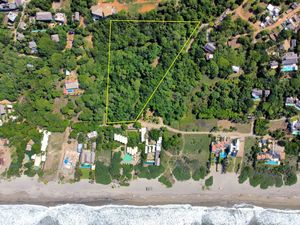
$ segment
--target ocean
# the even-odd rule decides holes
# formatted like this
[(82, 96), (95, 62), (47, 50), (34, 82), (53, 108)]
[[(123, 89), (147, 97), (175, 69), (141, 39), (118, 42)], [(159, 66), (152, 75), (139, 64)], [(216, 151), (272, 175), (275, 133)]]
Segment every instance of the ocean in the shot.
[(68, 204), (53, 207), (49, 207), (33, 205), (0, 205), (0, 225), (144, 225), (235, 225), (300, 225), (300, 210), (289, 210), (267, 209), (250, 205), (236, 205), (230, 208), (222, 207), (203, 207), (187, 205), (144, 206), (118, 206), (114, 205), (100, 206), (91, 206), (75, 204)]

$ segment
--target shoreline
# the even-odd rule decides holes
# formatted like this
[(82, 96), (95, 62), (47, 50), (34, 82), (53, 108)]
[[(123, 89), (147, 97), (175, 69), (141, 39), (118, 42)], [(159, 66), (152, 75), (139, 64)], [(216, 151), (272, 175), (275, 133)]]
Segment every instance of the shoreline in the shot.
[[(194, 181), (176, 182), (172, 188), (166, 188), (156, 180), (152, 180), (140, 179), (132, 181), (129, 187), (111, 188), (111, 185), (90, 184), (85, 180), (72, 184), (60, 184), (53, 182), (46, 184), (38, 182), (37, 179), (25, 177), (17, 178), (11, 181), (0, 180), (0, 205), (7, 205), (26, 204), (33, 205), (40, 205), (49, 207), (66, 204), (83, 204), (91, 206), (118, 205), (150, 206), (169, 205), (176, 204), (209, 207), (217, 206), (226, 207), (233, 207), (234, 205), (247, 204), (265, 208), (282, 209), (300, 209), (300, 182), (292, 186), (284, 186), (280, 188), (273, 187), (265, 190), (251, 187), (248, 183), (239, 184), (237, 180), (237, 175), (233, 174), (214, 174), (214, 185), (208, 190), (202, 190), (202, 185), (205, 181)], [(146, 191), (146, 187), (151, 187), (152, 191)]]

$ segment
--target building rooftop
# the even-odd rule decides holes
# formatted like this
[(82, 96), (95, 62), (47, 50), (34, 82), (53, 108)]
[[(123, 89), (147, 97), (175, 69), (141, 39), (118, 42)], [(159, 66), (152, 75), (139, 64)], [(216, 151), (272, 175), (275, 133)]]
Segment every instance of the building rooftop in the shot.
[(51, 12), (37, 12), (36, 15), (36, 20), (39, 21), (52, 21), (53, 19)]
[(70, 89), (78, 89), (79, 87), (79, 85), (78, 80), (69, 80), (65, 82), (65, 87), (67, 90)]
[(214, 44), (215, 43), (210, 43), (212, 42), (205, 44), (204, 48), (207, 52), (212, 53), (216, 50), (216, 48)]
[(59, 35), (57, 34), (53, 34), (55, 35), (51, 35), (51, 40), (55, 42), (59, 42), (60, 38), (59, 40)]

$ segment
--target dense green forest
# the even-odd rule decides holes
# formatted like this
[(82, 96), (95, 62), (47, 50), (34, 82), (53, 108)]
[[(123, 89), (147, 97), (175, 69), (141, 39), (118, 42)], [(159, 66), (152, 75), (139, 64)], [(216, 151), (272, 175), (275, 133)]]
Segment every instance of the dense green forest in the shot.
[[(280, 61), (279, 56), (267, 54), (269, 50), (275, 47), (281, 53), (280, 46), (283, 40), (293, 38), (300, 42), (300, 34), (285, 30), (279, 33), (277, 42), (270, 40), (267, 33), (261, 32), (253, 42), (253, 31), (248, 22), (228, 16), (218, 26), (214, 27), (214, 21), (227, 9), (235, 9), (243, 1), (202, 0), (179, 1), (176, 5), (171, 1), (159, 4), (157, 9), (144, 14), (132, 14), (123, 12), (98, 21), (93, 21), (89, 8), (95, 1), (72, 0), (69, 9), (64, 10), (68, 21), (66, 25), (50, 28), (46, 23), (40, 22), (32, 23), (26, 18), (27, 27), (25, 31), (17, 30), (25, 35), (23, 39), (15, 41), (13, 32), (5, 25), (0, 26), (0, 100), (6, 99), (15, 102), (15, 113), (18, 118), (15, 122), (4, 124), (0, 129), (0, 136), (8, 137), (17, 150), (9, 171), (9, 175), (18, 175), (21, 171), (26, 141), (39, 138), (33, 130), (41, 127), (54, 132), (62, 132), (70, 125), (73, 129), (71, 137), (76, 138), (81, 126), (87, 124), (86, 132), (96, 129), (105, 122), (109, 29), (109, 19), (160, 20), (200, 21), (202, 26), (189, 49), (181, 54), (172, 68), (145, 109), (164, 119), (164, 123), (171, 124), (188, 114), (197, 119), (227, 119), (237, 122), (247, 122), (247, 116), (263, 117), (268, 120), (297, 115), (297, 110), (283, 107), (286, 96), (300, 96), (300, 79), (297, 72), (290, 73), (290, 79), (283, 79), (284, 75), (280, 70), (271, 70), (268, 63), (272, 60)], [(147, 24), (123, 23), (113, 23), (110, 85), (109, 92), (109, 120), (121, 120), (134, 119), (146, 100), (194, 28), (193, 24)], [(78, 96), (63, 96), (63, 88), (66, 70), (76, 72), (83, 93)], [(50, 10), (51, 0), (32, 0), (25, 11), (26, 16), (34, 16), (37, 9)], [(255, 104), (250, 94), (253, 88), (267, 89), (271, 91), (270, 96)], [(213, 59), (207, 61), (203, 47), (208, 41), (215, 42), (216, 48)], [(79, 11), (84, 18), (85, 26), (79, 26), (78, 22), (72, 22), (72, 13)], [(65, 48), (69, 33), (75, 33), (72, 48)], [(173, 172), (180, 177), (186, 177), (181, 167), (182, 163), (178, 162), (178, 168)], [(32, 55), (28, 42), (35, 41), (37, 45), (37, 53)], [(237, 38), (238, 48), (229, 47), (228, 42), (233, 38)], [(242, 74), (233, 74), (232, 65), (241, 67)], [(60, 41), (56, 43), (51, 40), (52, 34), (59, 34)], [(142, 176), (151, 177), (148, 172), (140, 168)], [(107, 140), (103, 140), (107, 148), (113, 148)], [(294, 52), (300, 53), (299, 44)]]

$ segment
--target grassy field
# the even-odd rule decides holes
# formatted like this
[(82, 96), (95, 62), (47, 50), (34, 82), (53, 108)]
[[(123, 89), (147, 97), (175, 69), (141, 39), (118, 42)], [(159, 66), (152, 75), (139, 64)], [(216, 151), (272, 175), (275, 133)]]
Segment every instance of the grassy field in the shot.
[(49, 144), (47, 150), (47, 159), (45, 163), (44, 170), (44, 175), (45, 173), (44, 179), (47, 181), (51, 181), (56, 179), (57, 177), (57, 173), (59, 169), (60, 165), (60, 161), (64, 152), (62, 148), (62, 147), (64, 140), (64, 134), (60, 133), (52, 133), (52, 134), (49, 139)]
[(211, 138), (207, 135), (185, 135), (187, 134), (183, 135), (184, 140), (183, 153), (185, 154), (192, 159), (196, 159), (200, 161), (201, 164), (205, 164), (209, 157), (209, 151), (211, 140)]
[(212, 128), (217, 126), (217, 121), (216, 119), (204, 120), (198, 120), (196, 119), (191, 115), (188, 116), (183, 118), (179, 121), (175, 123), (171, 124), (171, 126), (177, 129), (185, 131), (210, 131)]

